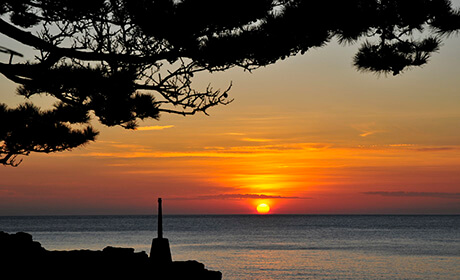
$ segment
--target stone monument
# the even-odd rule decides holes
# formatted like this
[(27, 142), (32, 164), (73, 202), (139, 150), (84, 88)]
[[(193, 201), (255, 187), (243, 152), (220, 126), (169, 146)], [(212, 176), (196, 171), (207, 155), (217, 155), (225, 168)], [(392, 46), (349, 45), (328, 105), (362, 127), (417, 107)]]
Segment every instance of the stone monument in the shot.
[(163, 237), (162, 213), (162, 199), (158, 197), (158, 237), (153, 239), (150, 254), (150, 258), (154, 265), (163, 266), (172, 264), (172, 260), (170, 248), (168, 239), (164, 238)]

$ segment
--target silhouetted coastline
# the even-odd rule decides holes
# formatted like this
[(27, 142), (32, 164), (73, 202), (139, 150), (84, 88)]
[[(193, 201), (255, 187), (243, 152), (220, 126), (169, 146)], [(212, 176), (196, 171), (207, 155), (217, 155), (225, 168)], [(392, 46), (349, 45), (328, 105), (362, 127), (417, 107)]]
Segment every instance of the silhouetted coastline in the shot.
[(203, 264), (196, 261), (174, 261), (169, 264), (157, 264), (144, 252), (135, 252), (133, 248), (106, 247), (102, 250), (81, 250), (59, 251), (49, 251), (42, 247), (40, 243), (33, 240), (32, 235), (22, 232), (11, 234), (0, 231), (0, 263), (3, 269), (3, 275), (10, 275), (20, 279), (44, 277), (48, 279), (75, 279), (81, 277), (85, 279), (133, 279), (137, 278), (158, 279), (191, 279), (218, 280), (222, 279), (222, 274), (218, 271), (207, 270)]

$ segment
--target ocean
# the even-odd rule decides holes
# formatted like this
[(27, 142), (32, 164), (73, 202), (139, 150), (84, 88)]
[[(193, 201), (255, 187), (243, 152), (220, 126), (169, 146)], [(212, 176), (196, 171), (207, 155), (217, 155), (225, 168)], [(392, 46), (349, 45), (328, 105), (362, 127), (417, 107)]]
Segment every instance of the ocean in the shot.
[[(222, 271), (224, 280), (327, 279), (460, 279), (460, 216), (421, 215), (217, 215), (165, 215), (163, 219), (164, 237), (169, 239), (173, 260), (196, 260), (205, 264), (207, 269)], [(149, 253), (152, 238), (156, 237), (156, 216), (22, 216), (14, 217), (0, 216), (0, 231), (12, 233), (23, 231), (29, 233), (48, 250), (60, 250), (83, 249), (100, 250), (107, 246), (128, 247)]]

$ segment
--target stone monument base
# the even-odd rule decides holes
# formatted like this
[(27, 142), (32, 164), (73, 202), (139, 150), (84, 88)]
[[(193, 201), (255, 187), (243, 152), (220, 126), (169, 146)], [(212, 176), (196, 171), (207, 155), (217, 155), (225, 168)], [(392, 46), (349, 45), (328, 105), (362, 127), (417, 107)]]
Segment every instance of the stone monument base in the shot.
[(167, 265), (172, 263), (172, 258), (168, 239), (164, 238), (155, 238), (152, 240), (152, 244), (150, 254), (150, 260), (156, 265)]

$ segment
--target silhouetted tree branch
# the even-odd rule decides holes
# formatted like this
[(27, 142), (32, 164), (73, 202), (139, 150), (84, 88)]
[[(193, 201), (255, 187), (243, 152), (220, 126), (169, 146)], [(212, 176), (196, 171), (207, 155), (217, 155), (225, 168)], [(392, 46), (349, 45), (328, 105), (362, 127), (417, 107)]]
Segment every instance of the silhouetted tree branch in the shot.
[[(7, 165), (17, 166), (20, 162), (15, 161), (17, 155), (27, 155), (31, 152), (37, 152), (46, 153), (69, 150), (84, 144), (95, 139), (97, 132), (93, 130), (91, 126), (85, 125), (89, 119), (87, 112), (78, 108), (61, 103), (57, 104), (53, 110), (42, 111), (32, 104), (26, 103), (14, 109), (8, 109), (6, 105), (0, 103), (0, 118), (2, 121), (0, 128), (0, 138), (4, 142), (0, 149), (0, 155), (4, 156), (0, 159), (0, 163)], [(83, 125), (83, 128), (74, 128), (73, 125)]]
[[(252, 70), (326, 44), (336, 36), (340, 42), (354, 43), (365, 38), (354, 59), (355, 66), (362, 71), (397, 75), (409, 67), (425, 65), (432, 53), (438, 51), (442, 37), (459, 31), (460, 12), (452, 8), (449, 0), (340, 0), (324, 1), (302, 0), (238, 0), (226, 1), (204, 0), (60, 0), (0, 0), (0, 33), (34, 50), (36, 54), (34, 60), (17, 62), (21, 54), (2, 46), (0, 52), (9, 55), (8, 62), (0, 63), (0, 73), (19, 85), (17, 92), (26, 98), (39, 94), (46, 94), (55, 98), (58, 103), (53, 110), (42, 110), (29, 103), (10, 110), (4, 103), (0, 107), (2, 117), (0, 127), (0, 164), (18, 165), (14, 157), (32, 152), (51, 152), (68, 150), (93, 140), (97, 134), (91, 127), (89, 115), (95, 115), (102, 124), (109, 126), (119, 125), (134, 130), (139, 119), (158, 119), (161, 112), (188, 115), (203, 112), (214, 106), (231, 102), (228, 96), (231, 85), (225, 90), (216, 90), (209, 86), (201, 92), (192, 86), (194, 75), (203, 72), (223, 71), (235, 67)], [(75, 123), (85, 128), (76, 130)], [(67, 112), (65, 118), (59, 117), (63, 112)]]

